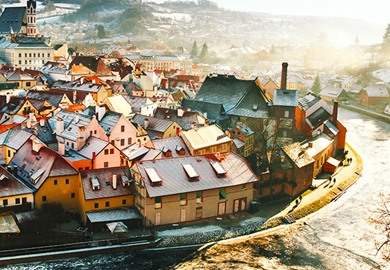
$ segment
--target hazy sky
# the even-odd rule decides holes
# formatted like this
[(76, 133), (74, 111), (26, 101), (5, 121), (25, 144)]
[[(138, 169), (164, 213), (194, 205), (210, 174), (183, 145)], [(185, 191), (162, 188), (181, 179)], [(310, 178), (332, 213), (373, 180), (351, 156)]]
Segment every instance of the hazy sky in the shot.
[[(267, 12), (265, 13), (288, 15), (303, 15), (324, 16), (339, 17), (358, 18), (373, 22), (377, 22), (382, 24), (386, 24), (390, 23), (390, 0), (210, 0), (216, 3), (221, 7), (232, 10), (250, 11)], [(164, 0), (159, 0), (155, 2), (161, 2)]]

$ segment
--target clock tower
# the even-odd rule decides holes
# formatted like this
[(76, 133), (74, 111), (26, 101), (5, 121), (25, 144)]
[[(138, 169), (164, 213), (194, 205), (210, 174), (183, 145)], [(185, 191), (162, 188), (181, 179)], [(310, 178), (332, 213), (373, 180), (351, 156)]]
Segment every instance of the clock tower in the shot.
[(36, 0), (28, 0), (27, 5), (26, 14), (27, 12), (27, 21), (26, 32), (27, 36), (31, 37), (36, 35), (37, 34), (36, 19), (36, 7), (37, 5)]

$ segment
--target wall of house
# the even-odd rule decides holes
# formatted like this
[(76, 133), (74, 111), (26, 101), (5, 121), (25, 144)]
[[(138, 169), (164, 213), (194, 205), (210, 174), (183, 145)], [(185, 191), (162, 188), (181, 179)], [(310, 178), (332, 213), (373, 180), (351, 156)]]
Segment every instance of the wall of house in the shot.
[[(79, 174), (73, 175), (53, 177), (49, 177), (42, 185), (35, 194), (35, 204), (37, 208), (41, 208), (43, 203), (58, 203), (62, 205), (65, 211), (75, 213), (79, 212), (78, 196), (80, 196), (79, 191), (78, 193)], [(46, 197), (46, 201), (44, 201), (44, 196)], [(74, 197), (71, 195), (74, 194)]]
[[(196, 192), (187, 193), (187, 200), (185, 205), (181, 205), (180, 200), (180, 194), (167, 196), (162, 197), (161, 208), (155, 208), (155, 198), (146, 198), (145, 203), (145, 216), (147, 220), (156, 225), (180, 223), (206, 218), (225, 215), (233, 213), (236, 210), (248, 210), (250, 202), (253, 200), (253, 183), (250, 184), (226, 187), (226, 191), (227, 199), (220, 199), (219, 189), (206, 190), (202, 191), (202, 202), (197, 203), (196, 196)], [(218, 213), (220, 204), (226, 204), (225, 211), (221, 214)], [(201, 207), (201, 217), (195, 215), (200, 212)], [(159, 215), (160, 223), (156, 222)], [(235, 203), (237, 208), (234, 209)]]
[(35, 118), (36, 117), (40, 117), (39, 113), (33, 105), (32, 105), (27, 99), (16, 114), (23, 116), (28, 116), (30, 112), (34, 113)]
[(47, 62), (53, 60), (54, 53), (52, 52), (54, 51), (52, 47), (16, 47), (18, 48), (6, 49), (6, 60), (7, 64), (12, 65), (16, 65), (22, 69), (30, 69), (37, 70), (43, 66)]
[(313, 174), (313, 178), (314, 178), (319, 174), (321, 173), (323, 165), (326, 161), (328, 158), (332, 156), (333, 149), (333, 142), (332, 142), (320, 152), (316, 154), (313, 158), (315, 160), (314, 165)]
[[(24, 199), (25, 201), (25, 203), (31, 203), (33, 209), (34, 205), (34, 197), (33, 193), (29, 193), (25, 194), (20, 194), (13, 196), (0, 197), (0, 207), (9, 207), (22, 205)], [(19, 200), (19, 203), (17, 203), (17, 200)], [(6, 206), (5, 204), (6, 202)]]
[[(117, 148), (121, 149), (121, 150), (137, 142), (137, 130), (134, 126), (133, 124), (132, 124), (122, 115), (116, 125), (107, 139), (109, 141), (113, 144), (117, 146)], [(122, 125), (124, 130), (122, 133)]]
[[(93, 169), (105, 168), (110, 167), (119, 167), (121, 164), (121, 155), (119, 150), (114, 146), (110, 144), (99, 153), (97, 153), (97, 155), (94, 161), (93, 162)], [(111, 151), (113, 151), (112, 155)], [(109, 151), (104, 151), (107, 150)]]
[[(80, 213), (81, 219), (82, 217), (82, 222), (85, 224), (87, 220), (86, 213), (92, 211), (97, 211), (113, 209), (123, 207), (130, 207), (134, 206), (134, 196), (132, 195), (124, 195), (126, 196), (121, 196), (105, 198), (100, 198), (96, 199), (86, 200), (84, 198), (80, 198), (82, 199), (80, 210), (81, 208), (82, 210)], [(96, 209), (95, 204), (99, 204), (98, 205)], [(108, 203), (108, 206), (106, 206), (106, 203)], [(129, 189), (130, 191), (130, 186)]]
[(180, 133), (182, 129), (175, 121), (164, 133), (163, 138), (169, 138), (177, 136), (178, 132), (177, 134), (177, 130), (178, 128)]
[(182, 137), (186, 144), (192, 156), (202, 155), (219, 153), (223, 153), (230, 152), (231, 150), (232, 141), (220, 144), (217, 144), (203, 148), (197, 149), (193, 149), (186, 139), (184, 135), (183, 137)]
[(3, 149), (4, 153), (4, 157), (5, 163), (7, 166), (11, 160), (16, 152), (16, 150), (7, 146), (4, 146)]

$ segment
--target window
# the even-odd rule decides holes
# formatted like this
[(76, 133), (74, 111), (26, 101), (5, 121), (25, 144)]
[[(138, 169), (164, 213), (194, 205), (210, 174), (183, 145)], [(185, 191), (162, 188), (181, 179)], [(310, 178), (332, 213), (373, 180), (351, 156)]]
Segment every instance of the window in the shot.
[(3, 201), (3, 206), (7, 206), (8, 205), (8, 201), (9, 200), (5, 199)]
[(7, 154), (8, 152), (8, 157), (12, 156), (11, 155), (11, 151), (9, 149), (8, 151)]
[(180, 205), (186, 205), (187, 203), (187, 194), (180, 194)]
[(38, 53), (38, 57), (40, 57), (40, 53)]
[(163, 208), (162, 207), (162, 198), (160, 197), (155, 197), (155, 209)]
[(115, 140), (111, 140), (111, 144), (114, 145), (115, 145)]
[(121, 127), (121, 132), (125, 132), (125, 126), (123, 124)]
[(66, 183), (68, 186), (69, 182), (69, 179), (66, 179), (65, 181), (65, 185)]
[(46, 202), (47, 201), (47, 197), (46, 196), (42, 196), (42, 202)]
[(122, 201), (122, 205), (126, 205), (127, 202), (126, 199), (123, 199)]
[(242, 187), (242, 191), (246, 190), (246, 184), (243, 184)]
[(20, 60), (18, 62), (20, 66), (22, 64), (22, 60)]
[(110, 149), (110, 154), (114, 154), (114, 149), (112, 149), (114, 148)]
[(195, 218), (197, 219), (201, 219), (202, 217), (202, 207), (197, 207), (196, 209)]
[(71, 193), (71, 198), (75, 198), (75, 193)]
[(48, 52), (47, 57), (50, 57), (50, 53), (49, 54)]
[(106, 207), (109, 207), (110, 206), (110, 202), (108, 201), (106, 201), (105, 204)]
[(96, 135), (97, 134), (97, 130), (94, 130), (94, 134)]
[(219, 193), (219, 200), (226, 200), (227, 198), (227, 196), (225, 188), (220, 188)]
[(27, 202), (27, 197), (22, 197), (22, 204), (26, 204)]
[(131, 145), (132, 143), (132, 138), (128, 138), (128, 145)]
[(104, 151), (104, 155), (108, 155), (109, 153), (109, 149), (105, 149)]
[(202, 191), (197, 191), (196, 194), (196, 203), (202, 203), (203, 200), (202, 195)]
[(54, 185), (57, 185), (58, 184), (58, 180), (56, 178), (54, 181)]
[(15, 204), (20, 204), (20, 198), (15, 198)]
[(104, 168), (108, 168), (109, 167), (109, 163), (108, 162), (104, 162)]
[(125, 139), (121, 139), (120, 144), (122, 146), (126, 145), (125, 144)]
[(74, 143), (72, 141), (71, 146), (71, 148), (74, 149)]
[(27, 57), (27, 53), (25, 53), (25, 57)]
[(95, 203), (94, 206), (95, 209), (98, 209), (99, 207), (99, 203)]

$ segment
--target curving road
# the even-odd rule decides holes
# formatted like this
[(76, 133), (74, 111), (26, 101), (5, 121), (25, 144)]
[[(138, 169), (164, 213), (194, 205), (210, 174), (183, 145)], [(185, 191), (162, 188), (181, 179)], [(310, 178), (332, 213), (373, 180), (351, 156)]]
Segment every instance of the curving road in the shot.
[[(345, 270), (370, 269), (377, 268), (379, 263), (382, 269), (390, 269), (390, 265), (383, 265), (375, 249), (375, 241), (380, 235), (380, 229), (373, 226), (368, 220), (370, 216), (380, 205), (379, 193), (390, 193), (390, 125), (354, 112), (341, 109), (338, 116), (348, 130), (347, 140), (362, 156), (364, 163), (363, 177), (339, 199), (306, 219), (307, 225), (284, 237), (284, 239), (276, 244), (280, 252), (273, 253), (279, 255), (272, 257), (259, 257), (266, 269), (341, 269)], [(190, 250), (175, 250), (173, 251), (144, 251), (127, 254), (108, 255), (58, 261), (15, 266), (14, 269), (54, 269), (63, 268), (98, 269), (155, 269), (164, 268), (179, 262), (191, 252)]]

